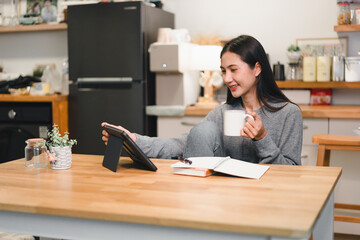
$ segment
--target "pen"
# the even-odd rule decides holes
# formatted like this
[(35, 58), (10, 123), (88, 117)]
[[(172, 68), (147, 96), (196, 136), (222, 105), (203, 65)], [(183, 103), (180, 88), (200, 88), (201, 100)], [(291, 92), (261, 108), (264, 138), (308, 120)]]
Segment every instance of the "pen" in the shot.
[(187, 158), (183, 159), (180, 159), (181, 162), (186, 164), (191, 165), (192, 163), (192, 161)]

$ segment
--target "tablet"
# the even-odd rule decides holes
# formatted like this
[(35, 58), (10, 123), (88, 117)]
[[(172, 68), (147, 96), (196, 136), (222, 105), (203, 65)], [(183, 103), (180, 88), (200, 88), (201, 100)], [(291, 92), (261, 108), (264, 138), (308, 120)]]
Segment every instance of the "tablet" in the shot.
[(103, 128), (111, 135), (112, 135), (121, 139), (123, 143), (123, 147), (133, 161), (140, 164), (146, 168), (148, 170), (155, 171), (158, 169), (157, 168), (149, 159), (133, 140), (123, 131), (117, 128), (107, 125), (106, 124)]

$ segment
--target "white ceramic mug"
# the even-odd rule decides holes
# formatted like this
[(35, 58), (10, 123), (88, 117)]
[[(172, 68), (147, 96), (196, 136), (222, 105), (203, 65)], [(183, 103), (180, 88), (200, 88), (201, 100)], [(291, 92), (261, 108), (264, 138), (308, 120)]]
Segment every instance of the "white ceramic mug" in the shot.
[(159, 28), (158, 31), (157, 42), (162, 43), (168, 43), (172, 41), (172, 31), (174, 31), (170, 28)]
[(225, 110), (224, 113), (224, 135), (229, 136), (240, 136), (240, 130), (243, 128), (246, 121), (249, 116), (253, 119), (254, 119), (251, 115), (247, 114), (246, 113), (245, 111), (241, 110)]

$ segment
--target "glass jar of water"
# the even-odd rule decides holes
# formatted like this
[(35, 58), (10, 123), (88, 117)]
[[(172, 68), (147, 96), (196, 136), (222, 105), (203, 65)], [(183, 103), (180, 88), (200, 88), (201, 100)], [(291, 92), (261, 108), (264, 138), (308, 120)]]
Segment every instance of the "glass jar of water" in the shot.
[(25, 166), (28, 167), (43, 167), (47, 166), (48, 162), (47, 160), (46, 151), (45, 140), (41, 138), (36, 138), (32, 139), (28, 139), (26, 142), (27, 146), (25, 148)]

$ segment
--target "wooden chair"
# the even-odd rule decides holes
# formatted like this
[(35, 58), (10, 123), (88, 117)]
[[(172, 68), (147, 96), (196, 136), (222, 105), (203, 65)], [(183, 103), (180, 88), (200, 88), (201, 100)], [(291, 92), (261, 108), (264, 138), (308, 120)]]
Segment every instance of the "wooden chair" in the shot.
[[(330, 166), (330, 150), (337, 150), (356, 151), (360, 151), (360, 137), (356, 136), (349, 136), (326, 134), (315, 134), (312, 139), (313, 143), (317, 143), (319, 145), (318, 147), (317, 166)], [(360, 223), (360, 217), (354, 217), (339, 215), (335, 215), (334, 218), (335, 221), (339, 221), (356, 223)], [(335, 203), (334, 208), (342, 209), (355, 210), (360, 210), (360, 205), (350, 204)]]

